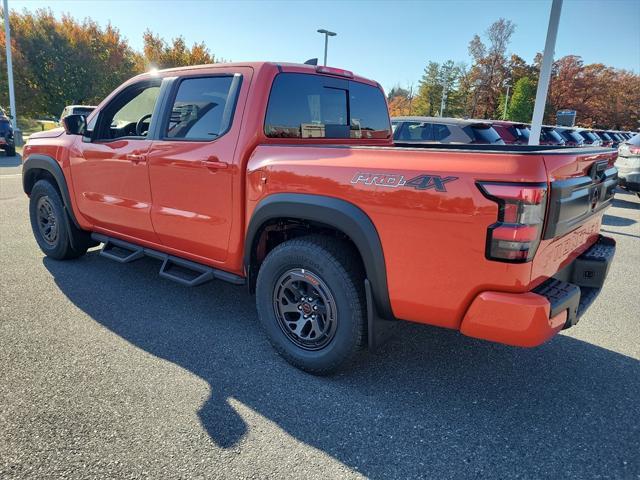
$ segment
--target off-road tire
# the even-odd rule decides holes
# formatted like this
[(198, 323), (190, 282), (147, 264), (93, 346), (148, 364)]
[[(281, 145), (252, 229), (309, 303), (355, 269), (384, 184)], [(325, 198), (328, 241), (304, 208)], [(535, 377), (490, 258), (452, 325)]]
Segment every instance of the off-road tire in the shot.
[[(366, 342), (366, 305), (364, 289), (364, 272), (358, 253), (351, 244), (328, 236), (314, 235), (294, 239), (284, 242), (273, 249), (266, 257), (259, 270), (256, 287), (256, 301), (260, 321), (273, 347), (291, 364), (307, 372), (318, 375), (325, 375), (334, 372), (346, 363)], [(287, 332), (286, 321), (279, 320), (278, 303), (275, 297), (280, 279), (289, 272), (303, 268), (303, 272), (310, 273), (327, 287), (335, 304), (335, 329), (331, 340), (319, 349), (309, 350), (298, 345), (291, 338), (292, 334)]]
[[(76, 258), (84, 254), (92, 243), (89, 234), (76, 228), (68, 217), (58, 190), (48, 180), (40, 180), (33, 186), (30, 196), (29, 212), (33, 234), (40, 248), (46, 256), (60, 260)], [(43, 214), (38, 211), (50, 213), (49, 225), (53, 224), (56, 233), (51, 234), (51, 229), (43, 228), (42, 223)]]

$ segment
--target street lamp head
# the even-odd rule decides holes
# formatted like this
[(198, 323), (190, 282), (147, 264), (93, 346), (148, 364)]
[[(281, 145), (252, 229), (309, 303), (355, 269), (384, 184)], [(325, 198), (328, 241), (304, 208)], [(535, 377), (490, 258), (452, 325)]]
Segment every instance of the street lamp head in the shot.
[(325, 34), (329, 36), (335, 36), (338, 35), (334, 32), (329, 31), (325, 29), (318, 29), (317, 32), (323, 34)]

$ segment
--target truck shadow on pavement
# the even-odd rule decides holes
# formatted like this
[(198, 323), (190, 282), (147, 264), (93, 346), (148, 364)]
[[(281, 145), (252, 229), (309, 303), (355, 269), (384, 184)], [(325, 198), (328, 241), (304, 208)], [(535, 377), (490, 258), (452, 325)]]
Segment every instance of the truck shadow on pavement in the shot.
[(322, 379), (299, 372), (273, 352), (258, 324), (254, 300), (243, 288), (215, 282), (192, 290), (158, 278), (159, 264), (145, 258), (134, 265), (121, 265), (100, 257), (95, 250), (77, 261), (59, 262), (45, 258), (44, 264), (66, 296), (95, 321), (142, 350), (180, 366), (208, 382), (212, 393), (197, 414), (212, 440), (222, 448), (234, 447), (250, 429), (228, 400), (233, 398), (276, 424), (288, 434), (372, 478), (458, 477), (603, 477), (631, 478), (640, 473), (638, 458), (640, 447), (640, 361), (563, 335), (538, 349), (518, 349), (477, 341), (446, 330), (401, 323), (396, 334), (376, 355), (364, 351), (346, 372)]

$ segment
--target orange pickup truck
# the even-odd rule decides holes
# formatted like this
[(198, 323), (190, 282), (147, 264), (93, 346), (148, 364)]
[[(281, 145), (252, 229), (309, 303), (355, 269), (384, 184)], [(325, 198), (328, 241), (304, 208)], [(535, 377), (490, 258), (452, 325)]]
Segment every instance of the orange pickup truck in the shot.
[(309, 65), (274, 63), (231, 63), (165, 70), (136, 76), (113, 92), (88, 117), (72, 115), (64, 119), (64, 128), (33, 134), (24, 150), (23, 186), (30, 199), (30, 215), (34, 236), (45, 255), (61, 260), (79, 257), (92, 247), (102, 243), (101, 256), (126, 264), (147, 255), (161, 261), (160, 276), (192, 287), (214, 279), (245, 285), (255, 294), (260, 321), (276, 350), (295, 366), (320, 375), (336, 370), (361, 346), (376, 346), (387, 326), (400, 319), (459, 330), (469, 336), (528, 348), (545, 342), (562, 329), (574, 325), (602, 287), (615, 251), (615, 241), (599, 234), (604, 209), (611, 203), (617, 182), (614, 150), (602, 148), (568, 148), (394, 143), (384, 94), (379, 84), (340, 69)]

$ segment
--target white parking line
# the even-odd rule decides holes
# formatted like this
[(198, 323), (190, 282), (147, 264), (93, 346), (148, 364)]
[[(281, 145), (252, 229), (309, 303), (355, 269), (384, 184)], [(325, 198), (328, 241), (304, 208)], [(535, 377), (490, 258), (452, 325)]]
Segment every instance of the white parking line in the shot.
[(13, 178), (20, 177), (23, 175), (21, 174), (11, 174), (1, 175), (0, 173), (0, 178)]

